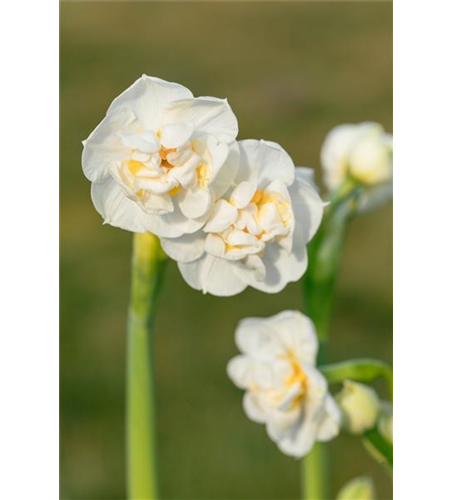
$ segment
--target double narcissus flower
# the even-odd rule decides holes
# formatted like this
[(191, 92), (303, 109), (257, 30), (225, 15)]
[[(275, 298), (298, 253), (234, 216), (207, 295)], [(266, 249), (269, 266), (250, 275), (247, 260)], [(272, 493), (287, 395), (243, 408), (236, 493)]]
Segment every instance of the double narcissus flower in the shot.
[(92, 183), (92, 199), (97, 210), (109, 224), (134, 232), (151, 232), (159, 236), (174, 237), (196, 231), (205, 223), (213, 203), (228, 189), (235, 176), (236, 163), (226, 164), (230, 151), (236, 147), (235, 142), (238, 131), (237, 120), (226, 100), (209, 97), (194, 98), (190, 90), (178, 84), (143, 75), (140, 79), (114, 100), (107, 112), (106, 116), (84, 143), (82, 162), (85, 175)]
[(334, 127), (328, 134), (322, 146), (321, 153), (321, 159), (325, 185), (330, 192), (339, 188), (346, 178), (350, 178), (365, 187), (365, 191), (360, 201), (359, 211), (371, 210), (392, 198), (393, 154), (393, 141), (392, 134), (385, 132), (382, 126), (373, 122), (365, 122), (357, 124), (345, 124)]
[(267, 319), (249, 318), (241, 321), (236, 331), (236, 343), (242, 354), (232, 359), (228, 365), (228, 375), (237, 386), (246, 391), (243, 401), (244, 411), (250, 419), (256, 422), (265, 424), (268, 435), (284, 454), (299, 458), (307, 454), (316, 441), (328, 441), (336, 436), (340, 429), (340, 411), (333, 397), (329, 394), (326, 380), (316, 368), (316, 359), (318, 343), (314, 327), (310, 319), (296, 311), (285, 311)]
[(288, 154), (276, 143), (252, 140), (236, 142), (238, 130), (237, 121), (227, 101), (209, 97), (194, 98), (189, 90), (180, 85), (144, 75), (112, 102), (104, 119), (84, 143), (82, 161), (84, 173), (92, 183), (92, 196), (95, 207), (107, 223), (133, 232), (151, 232), (160, 237), (165, 252), (178, 262), (183, 277), (193, 288), (221, 296), (235, 295), (249, 286), (271, 293), (280, 292), (288, 282), (300, 279), (307, 266), (306, 245), (319, 226), (324, 206), (313, 185), (307, 169), (296, 168)]
[(296, 168), (288, 154), (276, 143), (253, 140), (239, 141), (239, 155), (233, 154), (230, 163), (238, 162), (237, 174), (234, 183), (221, 199), (217, 200), (204, 227), (195, 233), (172, 239), (162, 238), (162, 246), (168, 255), (178, 261), (179, 268), (184, 278), (193, 288), (221, 296), (230, 296), (238, 293), (250, 286), (262, 291), (273, 293), (281, 291), (288, 282), (299, 280), (307, 267), (307, 257), (306, 246), (318, 228), (323, 214), (323, 203), (310, 181), (308, 169)]

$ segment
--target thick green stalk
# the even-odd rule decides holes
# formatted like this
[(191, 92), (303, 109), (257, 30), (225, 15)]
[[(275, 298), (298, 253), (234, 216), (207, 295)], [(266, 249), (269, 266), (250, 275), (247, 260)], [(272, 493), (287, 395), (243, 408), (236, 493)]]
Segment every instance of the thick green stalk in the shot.
[(153, 327), (157, 300), (165, 260), (157, 237), (149, 233), (138, 233), (134, 235), (132, 265), (132, 283), (128, 322), (127, 359), (127, 381), (126, 386), (127, 396), (126, 435), (127, 459), (127, 479), (128, 499), (133, 500), (158, 500), (157, 466), (156, 461), (156, 422), (153, 356)]

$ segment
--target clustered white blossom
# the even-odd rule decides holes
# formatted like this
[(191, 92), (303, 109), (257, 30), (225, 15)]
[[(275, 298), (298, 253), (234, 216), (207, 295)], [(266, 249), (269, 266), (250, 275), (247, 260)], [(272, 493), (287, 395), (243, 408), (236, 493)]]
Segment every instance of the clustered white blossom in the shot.
[(151, 232), (160, 237), (164, 251), (177, 262), (182, 275), (189, 285), (206, 293), (222, 296), (236, 295), (248, 286), (270, 293), (280, 292), (288, 282), (299, 280), (307, 266), (306, 245), (316, 232), (322, 218), (323, 203), (312, 184), (310, 169), (296, 168), (288, 154), (277, 143), (254, 140), (236, 141), (238, 130), (237, 120), (226, 100), (209, 97), (196, 97), (184, 86), (144, 75), (112, 102), (105, 117), (84, 143), (82, 162), (84, 173), (92, 183), (92, 200), (106, 223), (134, 232)]
[[(113, 101), (102, 121), (83, 143), (82, 167), (85, 175), (92, 183), (92, 200), (106, 223), (134, 232), (150, 232), (160, 237), (163, 250), (177, 262), (183, 278), (195, 289), (218, 296), (232, 296), (249, 286), (268, 293), (278, 293), (290, 282), (298, 281), (307, 268), (307, 244), (317, 231), (322, 218), (324, 205), (314, 184), (312, 170), (295, 166), (287, 152), (277, 143), (261, 140), (237, 140), (238, 122), (227, 100), (210, 97), (196, 97), (182, 85), (144, 75)], [(286, 311), (266, 319), (246, 318), (236, 329), (236, 343), (242, 354), (231, 360), (227, 372), (235, 384), (246, 391), (243, 401), (244, 410), (251, 420), (265, 424), (268, 435), (284, 453), (296, 457), (306, 456), (316, 441), (328, 441), (339, 433), (342, 412), (328, 391), (327, 381), (316, 367), (318, 344), (314, 326), (310, 319), (296, 311)], [(349, 179), (366, 187), (361, 208), (375, 206), (392, 195), (392, 136), (376, 123), (337, 126), (328, 135), (322, 148), (321, 157), (326, 187), (332, 192)], [(370, 390), (349, 382), (338, 398), (346, 424), (351, 432), (360, 433), (374, 425), (379, 415), (379, 402)], [(392, 440), (392, 410), (380, 417), (380, 425)]]
[(268, 435), (284, 454), (299, 458), (307, 454), (316, 441), (328, 441), (336, 436), (340, 429), (341, 413), (334, 399), (328, 392), (327, 381), (316, 367), (318, 343), (314, 325), (310, 319), (297, 311), (285, 311), (269, 318), (248, 318), (240, 322), (236, 332), (236, 344), (242, 354), (234, 358), (229, 362), (227, 371), (233, 382), (240, 388), (246, 390), (243, 401), (244, 412), (252, 421), (265, 424)]

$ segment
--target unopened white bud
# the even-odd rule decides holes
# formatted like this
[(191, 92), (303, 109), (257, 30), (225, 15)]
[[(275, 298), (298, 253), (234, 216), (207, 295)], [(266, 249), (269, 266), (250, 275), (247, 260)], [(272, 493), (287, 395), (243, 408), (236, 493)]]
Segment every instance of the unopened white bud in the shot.
[(372, 480), (367, 477), (357, 477), (344, 485), (341, 489), (337, 497), (337, 500), (374, 500), (375, 496), (374, 486)]
[(376, 425), (380, 410), (380, 401), (374, 389), (366, 385), (351, 381), (345, 381), (343, 389), (336, 397), (343, 414), (342, 424), (345, 430), (353, 434), (361, 434), (368, 430), (372, 429)]

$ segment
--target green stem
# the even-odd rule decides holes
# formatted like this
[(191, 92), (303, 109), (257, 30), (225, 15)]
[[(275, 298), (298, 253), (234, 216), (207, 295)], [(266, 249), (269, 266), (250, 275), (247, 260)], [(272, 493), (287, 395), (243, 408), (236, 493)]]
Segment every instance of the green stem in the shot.
[(330, 498), (328, 492), (328, 483), (326, 478), (328, 469), (328, 458), (326, 446), (324, 443), (317, 442), (311, 451), (301, 462), (301, 485), (302, 497), (306, 500), (325, 500)]
[(390, 365), (382, 361), (364, 358), (365, 359), (357, 359), (326, 365), (319, 368), (330, 384), (341, 382), (347, 379), (363, 382), (370, 382), (379, 377), (383, 377), (386, 381), (391, 400), (392, 400), (393, 384), (393, 371)]
[(127, 478), (128, 498), (132, 500), (154, 500), (158, 499), (156, 456), (156, 422), (152, 335), (157, 299), (162, 277), (164, 259), (158, 238), (149, 233), (136, 233), (134, 237), (133, 245), (131, 298), (128, 321), (127, 362), (127, 405), (126, 428), (127, 464)]

